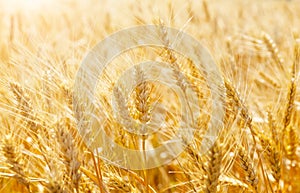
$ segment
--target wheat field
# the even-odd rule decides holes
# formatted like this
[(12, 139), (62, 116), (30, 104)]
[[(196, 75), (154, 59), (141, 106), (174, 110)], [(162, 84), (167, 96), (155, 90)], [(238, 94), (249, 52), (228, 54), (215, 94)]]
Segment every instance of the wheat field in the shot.
[[(300, 1), (268, 0), (264, 1), (212, 0), (148, 0), (144, 1), (124, 0), (64, 0), (60, 1), (40, 0), (0, 0), (0, 184), (0, 192), (51, 192), (55, 193), (82, 192), (172, 192), (239, 193), (252, 192), (263, 193), (267, 192), (300, 193), (300, 99), (299, 95), (300, 39)], [(105, 111), (93, 111), (92, 116), (98, 117), (98, 122), (91, 126), (105, 131), (115, 143), (133, 150), (142, 150), (159, 146), (174, 135), (180, 122), (180, 100), (176, 92), (165, 85), (149, 81), (137, 85), (128, 96), (122, 96), (119, 88), (114, 88), (123, 71), (147, 59), (164, 61), (185, 76), (175, 76), (177, 86), (184, 90), (188, 87), (196, 93), (198, 101), (197, 106), (193, 111), (199, 111), (194, 127), (194, 139), (177, 158), (168, 163), (152, 169), (135, 170), (119, 167), (101, 158), (86, 142), (85, 138), (79, 130), (77, 117), (88, 107), (74, 109), (74, 104), (81, 106), (81, 101), (74, 101), (74, 84), (77, 72), (87, 53), (108, 35), (128, 27), (149, 24), (172, 27), (191, 35), (209, 51), (220, 72), (223, 84), (221, 89), (224, 109), (223, 126), (219, 132), (218, 137), (206, 153), (201, 153), (201, 142), (209, 126), (211, 115), (212, 94), (209, 89), (205, 74), (197, 69), (192, 61), (167, 48), (139, 48), (125, 52), (113, 60), (97, 83), (96, 100), (105, 107)], [(144, 124), (150, 121), (165, 122), (165, 127), (158, 125), (160, 132), (141, 136), (130, 133), (117, 121), (110, 100), (114, 89), (117, 94), (115, 98), (122, 118), (130, 118)], [(135, 66), (135, 75), (130, 78), (141, 82), (148, 74), (141, 69)], [(168, 109), (163, 117), (159, 110), (155, 110), (158, 103)], [(169, 34), (162, 34), (162, 39), (166, 40)]]

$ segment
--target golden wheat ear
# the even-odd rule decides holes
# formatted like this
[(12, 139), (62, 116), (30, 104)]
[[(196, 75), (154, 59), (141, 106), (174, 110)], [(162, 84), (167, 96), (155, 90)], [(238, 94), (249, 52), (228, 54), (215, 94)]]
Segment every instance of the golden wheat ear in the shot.
[(67, 123), (71, 120), (68, 120), (70, 119), (60, 120), (57, 126), (57, 132), (56, 136), (60, 145), (66, 170), (66, 177), (65, 181), (66, 185), (67, 186), (69, 191), (73, 191), (75, 188), (78, 192), (81, 175), (80, 171), (79, 170), (81, 163), (78, 158), (79, 157), (79, 153), (72, 135), (71, 135), (69, 127), (65, 128), (65, 125), (69, 125), (71, 123)]
[(15, 138), (11, 135), (7, 135), (4, 139), (2, 145), (2, 152), (5, 158), (9, 168), (13, 173), (12, 177), (16, 179), (18, 182), (22, 184), (27, 188), (29, 192), (31, 192), (30, 185), (30, 181), (27, 176), (28, 176), (25, 166), (23, 162), (23, 157), (18, 145), (15, 141)]
[(258, 177), (255, 170), (253, 165), (253, 161), (250, 158), (247, 152), (243, 146), (239, 146), (238, 149), (238, 155), (240, 159), (240, 163), (242, 168), (246, 174), (248, 184), (250, 185), (255, 192), (258, 192)]
[(216, 193), (217, 191), (217, 187), (219, 183), (219, 178), (221, 174), (221, 164), (223, 155), (222, 152), (222, 146), (217, 140), (211, 148), (210, 147), (209, 153), (208, 164), (206, 170), (206, 176), (204, 192), (207, 193)]

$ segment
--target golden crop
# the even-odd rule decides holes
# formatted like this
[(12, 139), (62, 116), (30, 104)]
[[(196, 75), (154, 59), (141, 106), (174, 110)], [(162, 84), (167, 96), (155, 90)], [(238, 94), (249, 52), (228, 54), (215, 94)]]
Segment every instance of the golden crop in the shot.
[[(217, 0), (150, 0), (144, 1), (122, 0), (65, 0), (59, 1), (39, 0), (0, 0), (0, 186), (0, 192), (102, 192), (203, 192), (207, 193), (224, 192), (300, 192), (300, 116), (299, 78), (300, 56), (300, 3), (296, 0), (292, 1), (274, 0), (259, 1)], [(100, 78), (96, 90), (96, 98), (101, 105), (105, 107), (105, 111), (94, 111), (98, 121), (93, 127), (101, 128), (117, 143), (130, 149), (144, 150), (150, 147), (158, 147), (173, 136), (179, 124), (181, 103), (175, 91), (162, 84), (152, 81), (142, 82), (148, 73), (136, 66), (134, 80), (139, 83), (129, 96), (122, 96), (120, 88), (113, 87), (124, 70), (148, 59), (164, 61), (185, 76), (175, 76), (177, 85), (184, 90), (188, 87), (197, 93), (199, 101), (199, 115), (195, 121), (195, 139), (179, 156), (170, 163), (157, 168), (138, 171), (116, 167), (93, 153), (79, 133), (76, 119), (87, 107), (76, 101), (80, 107), (74, 111), (73, 90), (76, 73), (87, 53), (99, 42), (110, 34), (128, 27), (146, 24), (153, 24), (173, 27), (191, 35), (205, 46), (210, 52), (221, 73), (224, 84), (223, 97), (225, 112), (222, 129), (217, 140), (206, 154), (200, 154), (201, 143), (210, 120), (211, 94), (203, 72), (196, 69), (192, 61), (167, 48), (139, 48), (130, 50), (115, 58)], [(141, 136), (130, 133), (116, 121), (110, 101), (114, 90), (116, 105), (123, 119), (133, 119), (141, 123), (146, 123), (160, 113), (165, 113), (166, 117), (158, 117), (156, 122), (163, 121), (167, 126), (160, 132)], [(164, 111), (155, 105), (159, 103), (169, 110)], [(162, 34), (162, 40), (167, 40), (168, 34)]]

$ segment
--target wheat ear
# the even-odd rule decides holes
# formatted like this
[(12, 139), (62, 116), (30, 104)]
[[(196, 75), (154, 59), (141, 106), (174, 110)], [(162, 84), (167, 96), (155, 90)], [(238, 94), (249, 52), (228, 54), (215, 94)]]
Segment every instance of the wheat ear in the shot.
[(31, 100), (29, 96), (23, 87), (17, 83), (13, 82), (10, 82), (10, 89), (13, 93), (18, 103), (18, 108), (20, 111), (21, 116), (22, 114), (22, 118), (33, 132), (36, 133), (37, 129), (37, 124), (35, 120), (36, 119), (34, 115), (34, 109), (33, 109)]
[(78, 159), (78, 151), (74, 142), (73, 137), (69, 132), (68, 128), (65, 128), (64, 125), (66, 125), (70, 124), (68, 119), (65, 121), (60, 121), (57, 126), (57, 137), (62, 151), (67, 174), (71, 183), (67, 185), (69, 186), (71, 190), (74, 188), (78, 191), (79, 184), (81, 175), (81, 173), (79, 173), (80, 163)]
[(287, 102), (288, 100), (286, 107), (284, 115), (284, 120), (283, 122), (284, 128), (285, 130), (290, 123), (293, 110), (294, 106), (294, 102), (296, 93), (296, 85), (294, 77), (293, 79), (292, 77), (291, 82), (289, 86), (289, 91), (287, 97)]
[[(238, 93), (232, 85), (230, 81), (226, 79), (225, 80), (226, 94), (228, 98), (232, 100), (235, 107), (236, 108), (238, 109), (239, 107), (241, 110), (241, 116), (243, 121), (241, 125), (241, 129), (242, 128), (246, 125), (249, 129), (251, 133), (251, 134), (255, 149), (257, 148), (257, 142), (255, 136), (257, 136), (257, 132), (253, 126), (252, 123), (252, 119), (247, 108), (244, 104), (242, 100), (240, 98)], [(265, 175), (265, 172), (263, 164), (261, 158), (260, 151), (255, 150), (258, 156), (260, 167), (261, 165), (261, 169), (262, 173), (265, 183), (269, 182), (269, 181)], [(269, 185), (272, 189), (271, 184), (269, 184)]]
[(281, 177), (281, 158), (280, 153), (275, 143), (263, 134), (258, 134), (263, 150), (263, 152), (266, 156), (265, 157), (268, 162), (271, 169), (272, 175), (278, 184)]
[(288, 159), (289, 158), (291, 160), (295, 159), (296, 155), (296, 151), (298, 143), (298, 139), (296, 131), (294, 127), (294, 126), (289, 125), (291, 126), (288, 126), (286, 133), (287, 134), (286, 138), (287, 144), (286, 142), (285, 151)]
[(267, 48), (270, 53), (271, 53), (272, 57), (276, 63), (279, 67), (282, 72), (286, 72), (283, 70), (285, 69), (284, 66), (284, 61), (275, 42), (273, 40), (270, 35), (264, 32), (263, 31), (262, 37), (263, 41)]
[(107, 183), (107, 187), (109, 187), (110, 192), (136, 192), (135, 188), (129, 183), (126, 181), (121, 177), (116, 174), (110, 174)]
[(19, 150), (13, 140), (12, 135), (7, 135), (4, 140), (2, 147), (3, 155), (5, 156), (6, 160), (10, 167), (9, 168), (14, 174), (14, 176), (13, 177), (19, 182), (27, 187), (30, 192), (30, 182), (25, 172), (25, 168), (22, 162), (20, 161), (22, 160), (20, 151)]
[(114, 90), (114, 94), (116, 101), (118, 109), (118, 112), (120, 116), (122, 119), (122, 124), (128, 129), (132, 129), (132, 119), (130, 115), (130, 113), (127, 106), (127, 101), (125, 97), (123, 95), (122, 91), (119, 87), (115, 87)]
[(258, 189), (257, 185), (258, 183), (258, 178), (256, 174), (256, 172), (251, 162), (252, 162), (249, 156), (244, 147), (240, 146), (239, 146), (238, 150), (238, 154), (241, 162), (241, 166), (246, 173), (247, 179), (247, 181), (253, 189), (254, 189), (256, 193)]
[(219, 142), (215, 142), (213, 146), (211, 148), (209, 152), (209, 159), (207, 169), (206, 168), (207, 174), (207, 178), (206, 180), (204, 192), (207, 193), (213, 193), (217, 192), (217, 188), (219, 180), (219, 177), (221, 173), (221, 165), (222, 155), (221, 148)]
[(151, 89), (149, 84), (145, 81), (146, 77), (145, 73), (138, 64), (136, 67), (135, 65), (135, 71), (136, 83), (137, 85), (135, 90), (136, 94), (136, 101), (135, 99), (136, 104), (135, 105), (138, 112), (138, 119), (143, 123), (147, 123), (150, 119), (150, 103), (149, 105), (150, 99), (150, 95)]

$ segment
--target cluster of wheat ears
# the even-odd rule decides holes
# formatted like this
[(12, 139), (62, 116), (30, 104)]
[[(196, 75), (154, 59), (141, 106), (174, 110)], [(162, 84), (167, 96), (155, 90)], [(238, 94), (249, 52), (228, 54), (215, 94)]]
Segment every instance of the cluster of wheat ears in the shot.
[[(290, 192), (295, 193), (300, 192), (300, 118), (299, 83), (300, 51), (300, 4), (296, 1), (269, 0), (265, 1), (194, 1), (172, 0), (136, 1), (131, 0), (119, 1), (92, 0), (86, 1), (67, 0), (61, 1), (19, 1), (0, 1), (0, 168), (0, 192), (193, 192)], [(130, 26), (154, 24), (174, 27), (192, 36), (208, 48), (221, 73), (224, 84), (223, 102), (225, 111), (223, 126), (215, 142), (205, 154), (200, 154), (201, 142), (210, 121), (211, 93), (204, 75), (190, 59), (165, 48), (138, 48), (125, 52), (109, 64), (104, 74), (99, 79), (95, 100), (104, 107), (105, 111), (94, 111), (99, 122), (93, 127), (103, 129), (117, 143), (127, 148), (134, 149), (159, 147), (176, 133), (180, 120), (180, 100), (174, 90), (156, 82), (142, 81), (148, 73), (135, 66), (135, 75), (131, 78), (144, 83), (137, 84), (130, 96), (122, 96), (121, 88), (113, 88), (123, 71), (147, 59), (164, 61), (185, 76), (174, 76), (182, 89), (190, 88), (198, 95), (199, 115), (195, 121), (195, 138), (179, 156), (171, 162), (156, 168), (136, 171), (116, 166), (101, 159), (86, 144), (78, 130), (77, 115), (85, 111), (84, 107), (73, 110), (73, 87), (76, 74), (86, 53), (109, 34)], [(114, 89), (120, 116), (124, 119), (130, 118), (146, 124), (151, 118), (164, 123), (160, 131), (145, 137), (130, 133), (116, 120), (110, 100)], [(162, 34), (162, 40), (168, 41), (168, 34)]]

